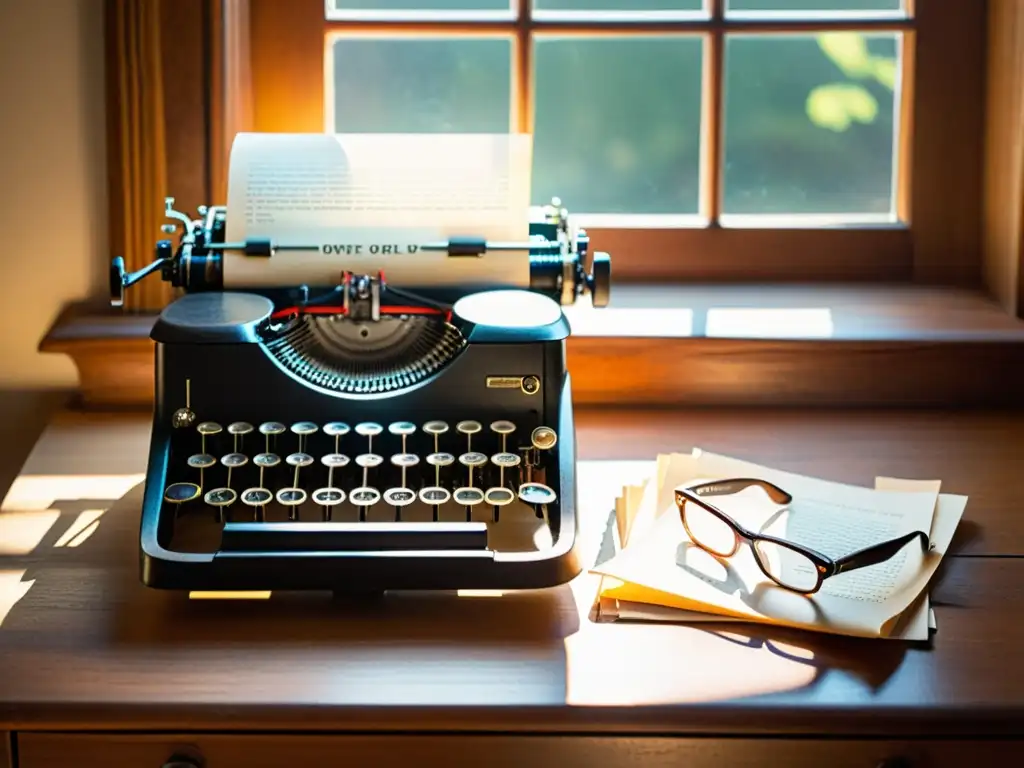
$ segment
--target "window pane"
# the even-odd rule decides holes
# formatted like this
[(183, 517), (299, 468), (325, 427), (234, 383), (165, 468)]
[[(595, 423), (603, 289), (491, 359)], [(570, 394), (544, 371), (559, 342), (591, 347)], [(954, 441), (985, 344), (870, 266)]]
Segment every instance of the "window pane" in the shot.
[(539, 205), (559, 196), (571, 213), (692, 214), (698, 212), (700, 146), (702, 41), (698, 36), (657, 37), (640, 36), (629, 38), (540, 37), (535, 48), (534, 202)]
[(727, 0), (726, 6), (727, 12), (757, 12), (769, 14), (775, 12), (824, 12), (831, 13), (877, 11), (891, 12), (904, 10), (904, 0)]
[(511, 8), (509, 0), (333, 0), (332, 6), (335, 11), (376, 11), (380, 10), (389, 11), (401, 10), (418, 12), (440, 10), (444, 11), (455, 10), (492, 10), (507, 11)]
[(636, 13), (642, 13), (646, 11), (703, 11), (703, 0), (534, 0), (534, 9), (541, 11), (612, 11)]
[(834, 32), (815, 35), (733, 36), (726, 43), (724, 214), (891, 214), (893, 207), (894, 133), (898, 112), (895, 105), (898, 88), (897, 37), (893, 34), (870, 35), (852, 32)]
[(333, 130), (337, 132), (472, 132), (507, 133), (510, 128), (512, 42), (508, 39), (498, 38), (477, 39), (463, 37), (431, 38), (414, 37), (390, 38), (360, 36), (339, 38), (333, 43), (333, 96), (328, 99), (328, 108), (333, 110)]

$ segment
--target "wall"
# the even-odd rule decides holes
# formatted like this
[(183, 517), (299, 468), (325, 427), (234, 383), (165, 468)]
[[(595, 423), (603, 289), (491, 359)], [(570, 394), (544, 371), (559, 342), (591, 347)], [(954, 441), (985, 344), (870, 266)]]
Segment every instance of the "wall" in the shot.
[(102, 0), (0, 0), (0, 388), (63, 388), (77, 385), (75, 369), (64, 356), (38, 354), (36, 347), (65, 303), (101, 293), (105, 284), (104, 260), (107, 256), (106, 173)]

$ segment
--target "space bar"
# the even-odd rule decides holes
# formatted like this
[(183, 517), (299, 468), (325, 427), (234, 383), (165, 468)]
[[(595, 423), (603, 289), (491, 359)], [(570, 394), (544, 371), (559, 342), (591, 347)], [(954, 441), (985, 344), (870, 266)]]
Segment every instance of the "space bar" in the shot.
[(313, 523), (290, 522), (286, 523), (226, 523), (222, 529), (221, 552), (293, 552), (314, 551), (353, 552), (435, 550), (485, 550), (487, 546), (487, 525), (481, 522), (446, 523)]

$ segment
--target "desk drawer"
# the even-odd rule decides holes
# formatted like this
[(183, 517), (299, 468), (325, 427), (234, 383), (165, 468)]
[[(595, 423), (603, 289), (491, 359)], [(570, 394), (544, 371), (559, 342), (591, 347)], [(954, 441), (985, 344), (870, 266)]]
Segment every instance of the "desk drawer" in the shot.
[(210, 768), (309, 768), (314, 766), (440, 768), (640, 768), (754, 768), (761, 765), (783, 768), (960, 768), (973, 765), (1019, 764), (1024, 741), (864, 741), (724, 738), (645, 738), (530, 736), (369, 736), (219, 735), (173, 736), (29, 733), (18, 735), (19, 768), (183, 768), (194, 765)]

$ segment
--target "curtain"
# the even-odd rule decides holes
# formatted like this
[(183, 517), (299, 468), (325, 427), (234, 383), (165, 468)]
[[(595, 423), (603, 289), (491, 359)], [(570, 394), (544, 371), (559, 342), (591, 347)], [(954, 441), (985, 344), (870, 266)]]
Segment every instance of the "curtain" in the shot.
[[(163, 236), (160, 227), (166, 222), (164, 201), (168, 193), (163, 78), (160, 34), (161, 0), (107, 0), (109, 47), (110, 124), (111, 220), (111, 241), (116, 253), (124, 256), (127, 271), (137, 270), (153, 261), (155, 244)], [(141, 312), (159, 310), (172, 298), (174, 289), (155, 273), (126, 291), (125, 308)]]

